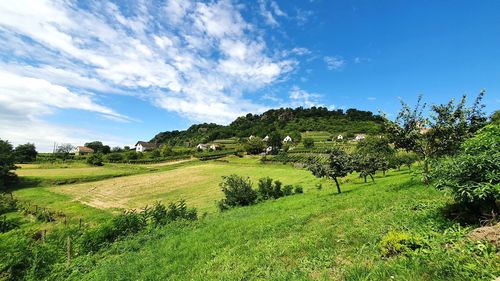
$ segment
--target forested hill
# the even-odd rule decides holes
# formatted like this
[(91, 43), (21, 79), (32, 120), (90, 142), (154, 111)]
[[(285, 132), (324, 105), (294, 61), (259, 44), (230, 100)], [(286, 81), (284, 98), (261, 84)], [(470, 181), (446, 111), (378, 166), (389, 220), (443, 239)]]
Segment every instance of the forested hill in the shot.
[(226, 126), (209, 123), (193, 125), (188, 129), (181, 131), (168, 131), (157, 134), (151, 141), (158, 143), (168, 143), (171, 145), (183, 145), (189, 142), (193, 144), (208, 142), (218, 139), (224, 139), (234, 137), (243, 138), (252, 135), (263, 137), (274, 132), (283, 135), (289, 135), (296, 138), (300, 136), (300, 132), (309, 131), (327, 131), (333, 133), (353, 134), (358, 133), (364, 133), (373, 134), (382, 131), (383, 117), (376, 115), (369, 111), (363, 111), (355, 109), (348, 109), (346, 112), (341, 109), (335, 110), (329, 110), (324, 107), (318, 107), (304, 108), (300, 107), (295, 109), (289, 108), (272, 109), (260, 114), (248, 114), (245, 116), (239, 117), (230, 124)]

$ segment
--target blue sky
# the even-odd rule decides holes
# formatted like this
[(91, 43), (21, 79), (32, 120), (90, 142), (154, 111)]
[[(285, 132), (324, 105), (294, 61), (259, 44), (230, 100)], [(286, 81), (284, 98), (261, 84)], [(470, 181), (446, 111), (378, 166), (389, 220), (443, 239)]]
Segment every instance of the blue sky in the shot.
[(50, 0), (30, 1), (0, 1), (0, 138), (9, 140), (14, 144), (34, 142), (41, 151), (49, 151), (54, 142), (78, 145), (87, 141), (101, 140), (110, 145), (132, 145), (138, 140), (147, 140), (160, 131), (188, 128), (192, 123), (211, 122), (226, 124), (236, 117), (250, 112), (257, 113), (274, 107), (323, 106), (331, 108), (356, 108), (374, 111), (381, 110), (393, 116), (399, 108), (399, 97), (412, 103), (420, 93), (428, 103), (441, 103), (464, 94), (474, 97), (482, 89), (486, 90), (486, 111), (490, 113), (500, 107), (500, 1), (280, 1), (276, 0), (242, 1), (54, 1)]

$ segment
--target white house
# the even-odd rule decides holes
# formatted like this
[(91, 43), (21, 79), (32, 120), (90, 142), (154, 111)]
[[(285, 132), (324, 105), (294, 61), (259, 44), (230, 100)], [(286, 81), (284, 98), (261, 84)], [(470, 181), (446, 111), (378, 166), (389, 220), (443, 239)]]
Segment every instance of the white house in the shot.
[(214, 150), (219, 150), (221, 149), (220, 145), (216, 144), (211, 144), (210, 147), (211, 150), (216, 151)]
[(265, 151), (266, 154), (268, 154), (272, 152), (273, 148), (272, 146), (268, 146)]
[(94, 150), (91, 148), (83, 146), (77, 146), (75, 150), (75, 154), (78, 155), (82, 155), (94, 153)]
[(365, 139), (365, 135), (359, 134), (361, 135), (357, 135), (354, 140), (356, 141), (360, 141)]
[(256, 137), (253, 135), (252, 135), (247, 139), (251, 140)]
[(337, 136), (337, 140), (340, 140), (338, 141), (343, 140), (343, 136), (342, 135), (339, 135)]
[(267, 142), (269, 140), (269, 136), (267, 134), (262, 140), (265, 142)]
[(200, 144), (202, 143), (199, 144), (195, 147), (199, 150), (206, 150), (208, 146), (207, 144)]
[(155, 149), (156, 148), (156, 144), (148, 142), (140, 141), (138, 141), (135, 146), (136, 150), (136, 152), (142, 152)]
[(292, 142), (292, 138), (291, 137), (287, 135), (284, 139), (283, 142), (287, 143), (288, 142)]

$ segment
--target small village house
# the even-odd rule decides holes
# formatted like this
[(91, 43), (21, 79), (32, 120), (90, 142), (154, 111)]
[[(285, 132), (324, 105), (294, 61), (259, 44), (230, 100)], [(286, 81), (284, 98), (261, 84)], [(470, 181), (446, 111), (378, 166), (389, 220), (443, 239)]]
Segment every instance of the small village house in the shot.
[(365, 139), (366, 138), (364, 134), (359, 134), (358, 136), (357, 134), (354, 140), (355, 141), (361, 141)]
[(211, 150), (215, 151), (217, 150), (221, 150), (221, 148), (219, 144), (211, 144), (210, 147)]
[(266, 154), (270, 154), (273, 150), (273, 147), (272, 146), (268, 146), (265, 151)]
[(337, 137), (337, 139), (338, 141), (342, 141), (343, 140), (343, 136), (339, 134)]
[(284, 139), (283, 142), (285, 143), (292, 142), (293, 141), (291, 137), (287, 135)]
[(75, 150), (75, 155), (84, 155), (94, 153), (94, 150), (91, 148), (83, 146), (77, 146)]
[(208, 146), (207, 144), (201, 144), (201, 143), (197, 145), (196, 148), (198, 150), (205, 150), (209, 147)]
[(156, 149), (157, 148), (156, 144), (150, 142), (138, 141), (135, 146), (136, 152), (143, 152)]
[(262, 140), (265, 142), (269, 141), (269, 137), (267, 134)]

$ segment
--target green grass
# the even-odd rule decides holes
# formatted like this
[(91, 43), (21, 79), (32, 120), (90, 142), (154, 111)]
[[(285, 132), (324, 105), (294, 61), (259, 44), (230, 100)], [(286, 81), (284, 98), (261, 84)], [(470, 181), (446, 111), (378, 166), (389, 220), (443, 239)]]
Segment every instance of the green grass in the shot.
[[(492, 280), (499, 271), (496, 265), (498, 258), (493, 255), (475, 255), (452, 247), (462, 247), (463, 238), (455, 244), (446, 245), (447, 239), (444, 230), (452, 226), (453, 222), (446, 220), (439, 211), (449, 199), (434, 189), (409, 180), (408, 171), (391, 173), (388, 177), (378, 177), (376, 183), (363, 184), (358, 181), (343, 185), (343, 194), (336, 194), (333, 189), (311, 190), (302, 195), (295, 195), (247, 207), (234, 209), (221, 214), (215, 214), (193, 224), (181, 223), (144, 233), (125, 241), (120, 242), (96, 257), (81, 257), (69, 271), (73, 273), (69, 279), (82, 280), (256, 280), (262, 279), (289, 280), (390, 280), (392, 275), (396, 280)], [(400, 230), (425, 236), (431, 242), (426, 250), (412, 256), (381, 257), (378, 247), (379, 241), (389, 230)], [(85, 268), (86, 263), (93, 266)]]
[[(117, 209), (141, 207), (157, 200), (166, 202), (185, 198), (189, 206), (197, 207), (200, 215), (207, 210), (207, 216), (193, 223), (180, 222), (161, 228), (147, 230), (118, 242), (98, 253), (74, 257), (71, 266), (55, 266), (51, 280), (261, 280), (393, 280), (454, 280), (492, 280), (500, 274), (498, 252), (482, 244), (468, 242), (464, 237), (469, 230), (457, 228), (456, 223), (445, 218), (441, 210), (450, 202), (450, 198), (430, 186), (424, 186), (417, 180), (412, 180), (408, 170), (392, 171), (386, 176), (377, 174), (375, 183), (364, 183), (354, 173), (342, 181), (342, 194), (337, 194), (331, 182), (314, 178), (308, 171), (281, 164), (260, 164), (259, 157), (232, 157), (211, 161), (193, 161), (167, 165), (132, 165), (142, 170), (133, 175), (88, 182), (97, 176), (93, 173), (77, 173), (87, 167), (60, 168), (44, 167), (38, 177), (66, 179), (77, 179), (78, 184), (50, 185), (48, 179), (42, 186), (15, 190), (13, 196), (50, 209), (65, 212), (74, 223), (82, 217), (89, 228), (110, 219)], [(255, 187), (258, 178), (268, 176), (288, 184), (304, 185), (305, 193), (286, 197), (220, 213), (216, 211), (214, 202), (222, 197), (218, 185), (223, 175), (234, 174), (251, 177)], [(425, 244), (422, 249), (414, 253), (386, 258), (381, 255), (378, 244), (389, 231), (400, 231), (421, 237)], [(32, 233), (37, 229), (61, 227), (61, 222), (42, 224), (26, 218), (24, 229)], [(110, 165), (97, 170), (102, 175), (111, 175), (123, 167)], [(17, 234), (9, 232), (0, 237), (12, 239)], [(323, 183), (323, 189), (317, 190), (316, 183)]]

